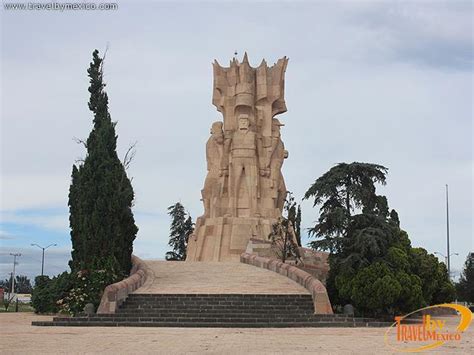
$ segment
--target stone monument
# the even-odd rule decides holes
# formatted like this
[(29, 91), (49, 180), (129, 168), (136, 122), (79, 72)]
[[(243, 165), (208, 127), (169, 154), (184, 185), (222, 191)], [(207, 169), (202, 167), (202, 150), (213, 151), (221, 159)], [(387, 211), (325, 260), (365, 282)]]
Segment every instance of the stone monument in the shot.
[(217, 61), (213, 62), (214, 70), (214, 81), (212, 102), (223, 117), (223, 121), (214, 122), (211, 127), (211, 135), (206, 144), (207, 174), (202, 192), (202, 199), (204, 206), (204, 215), (197, 219), (194, 233), (189, 237), (186, 261), (239, 261), (240, 256), (245, 250), (250, 239), (267, 241), (273, 224), (280, 218), (287, 192), (281, 169), (284, 161), (288, 156), (280, 135), (280, 127), (284, 125), (274, 116), (287, 111), (284, 98), (284, 76), (288, 61), (286, 57), (280, 59), (270, 68), (264, 60), (257, 68), (251, 68), (246, 53), (241, 64), (235, 57), (230, 63), (230, 67), (221, 67)]

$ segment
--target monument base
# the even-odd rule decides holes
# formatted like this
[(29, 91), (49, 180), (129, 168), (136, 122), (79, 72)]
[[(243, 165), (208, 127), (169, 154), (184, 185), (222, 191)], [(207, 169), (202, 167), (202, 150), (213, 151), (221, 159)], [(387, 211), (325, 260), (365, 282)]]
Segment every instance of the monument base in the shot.
[(197, 221), (194, 234), (190, 236), (187, 248), (187, 256), (186, 261), (231, 261), (240, 262), (240, 255), (245, 252), (250, 239), (258, 239), (264, 241), (268, 241), (272, 226), (276, 221), (275, 219), (256, 217), (218, 217), (212, 218), (200, 217)]

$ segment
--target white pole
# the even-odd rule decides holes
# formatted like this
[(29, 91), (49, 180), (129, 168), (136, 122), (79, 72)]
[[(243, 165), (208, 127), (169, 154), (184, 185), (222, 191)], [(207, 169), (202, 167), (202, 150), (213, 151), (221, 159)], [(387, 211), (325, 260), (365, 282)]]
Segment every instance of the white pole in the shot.
[(13, 295), (14, 294), (15, 280), (15, 276), (16, 262), (16, 258), (22, 255), (20, 254), (22, 253), (10, 253), (10, 255), (14, 257), (13, 265), (12, 280), (11, 294)]

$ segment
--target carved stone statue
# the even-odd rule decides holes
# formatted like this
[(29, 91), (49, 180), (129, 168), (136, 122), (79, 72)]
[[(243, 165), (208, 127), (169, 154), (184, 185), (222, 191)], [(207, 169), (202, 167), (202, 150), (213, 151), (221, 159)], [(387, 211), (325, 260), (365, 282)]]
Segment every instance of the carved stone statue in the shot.
[(281, 217), (283, 206), (287, 191), (281, 171), (284, 159), (289, 157), (280, 136), (281, 122), (273, 116), (286, 112), (284, 97), (284, 75), (288, 60), (285, 56), (269, 68), (264, 59), (258, 68), (251, 68), (246, 53), (241, 64), (234, 58), (228, 68), (221, 67), (216, 61), (214, 65), (214, 84), (213, 103), (223, 115), (223, 122), (214, 122), (211, 129), (211, 135), (206, 146), (206, 154), (208, 171), (202, 192), (202, 198), (204, 205), (204, 215), (198, 218), (194, 232), (188, 243), (187, 261), (238, 261), (251, 238), (263, 240), (267, 240), (273, 224)]
[(231, 173), (230, 178), (232, 196), (231, 197), (231, 206), (233, 216), (239, 216), (238, 208), (242, 181), (244, 179), (247, 192), (247, 198), (249, 202), (249, 209), (251, 217), (257, 215), (257, 183), (258, 179), (257, 142), (256, 133), (249, 129), (250, 124), (248, 115), (241, 114), (238, 118), (238, 129), (233, 134), (230, 144)]
[(280, 127), (283, 126), (278, 119), (274, 118), (272, 121), (272, 150), (270, 162), (269, 166), (271, 182), (272, 193), (272, 197), (274, 198), (276, 206), (282, 211), (286, 197), (287, 192), (283, 177), (281, 170), (283, 163), (284, 159), (288, 158), (288, 151), (285, 150), (284, 145), (281, 139), (280, 131)]
[(203, 190), (201, 191), (202, 195), (202, 200), (204, 204), (204, 217), (212, 217), (216, 215), (215, 207), (216, 207), (215, 201), (218, 197), (220, 193), (220, 184), (219, 180), (221, 163), (223, 152), (224, 135), (222, 129), (223, 123), (219, 121), (212, 123), (210, 134), (211, 132), (211, 136), (208, 140), (206, 146), (207, 174)]

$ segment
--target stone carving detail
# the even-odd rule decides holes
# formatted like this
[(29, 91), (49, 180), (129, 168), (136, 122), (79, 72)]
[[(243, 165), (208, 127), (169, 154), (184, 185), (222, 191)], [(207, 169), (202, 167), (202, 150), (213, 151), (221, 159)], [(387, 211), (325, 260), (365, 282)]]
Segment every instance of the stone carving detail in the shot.
[(222, 128), (223, 124), (219, 121), (213, 123), (210, 131), (211, 135), (206, 144), (206, 149), (207, 171), (208, 171), (202, 192), (202, 198), (205, 210), (204, 215), (206, 217), (214, 217), (217, 215), (215, 210), (216, 200), (221, 194), (219, 188), (220, 184), (219, 181), (223, 151), (224, 136)]
[(198, 218), (194, 232), (188, 243), (187, 261), (239, 261), (240, 255), (245, 249), (250, 238), (267, 240), (271, 230), (271, 225), (276, 222), (281, 215), (286, 194), (286, 187), (281, 170), (284, 159), (289, 156), (280, 137), (281, 122), (274, 116), (287, 111), (284, 96), (284, 76), (288, 60), (285, 56), (269, 68), (264, 59), (258, 68), (251, 68), (246, 53), (241, 64), (234, 58), (230, 63), (230, 67), (221, 67), (215, 60), (214, 65), (214, 85), (212, 102), (223, 116), (223, 121), (213, 122), (211, 130), (211, 136), (206, 144), (207, 174), (202, 193), (205, 214)]

